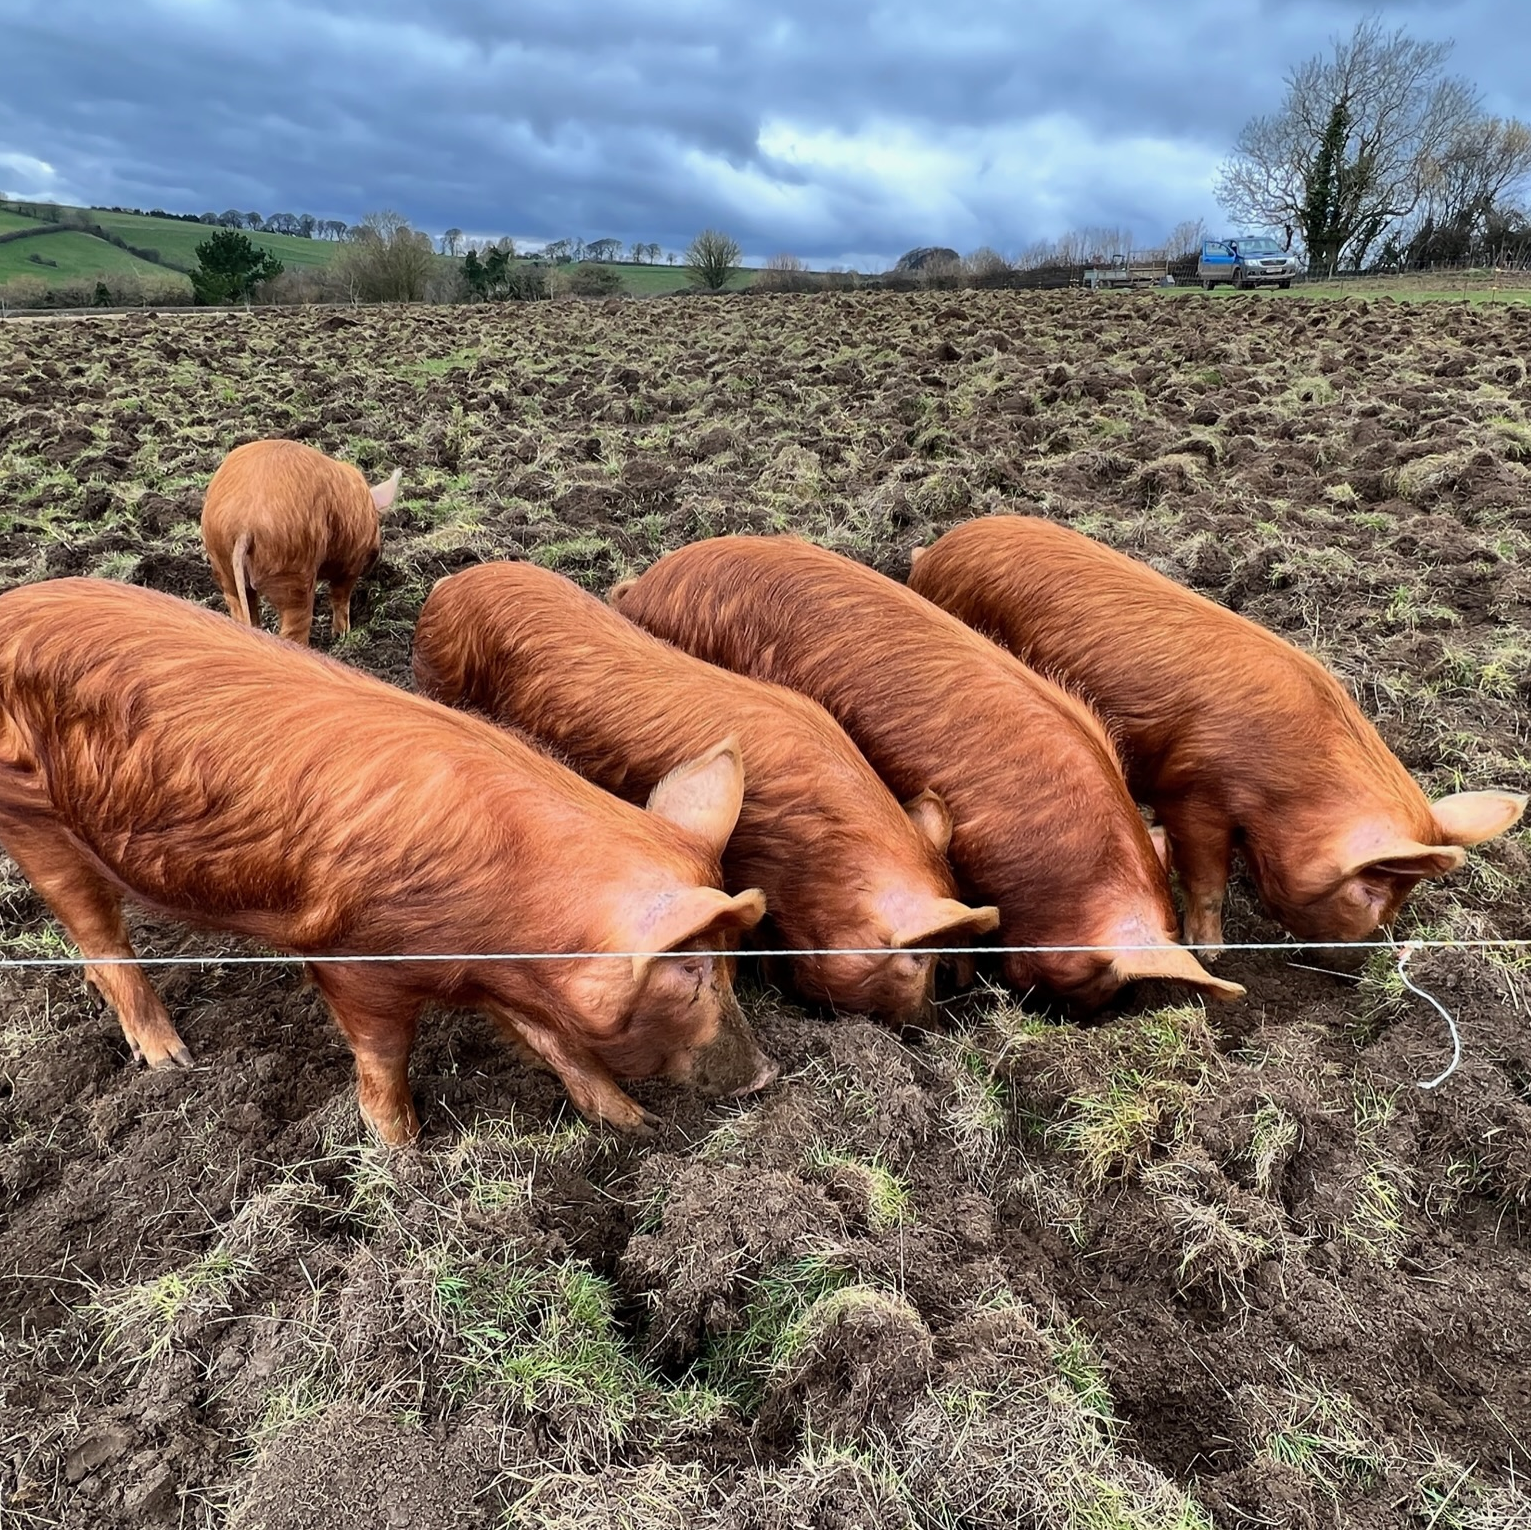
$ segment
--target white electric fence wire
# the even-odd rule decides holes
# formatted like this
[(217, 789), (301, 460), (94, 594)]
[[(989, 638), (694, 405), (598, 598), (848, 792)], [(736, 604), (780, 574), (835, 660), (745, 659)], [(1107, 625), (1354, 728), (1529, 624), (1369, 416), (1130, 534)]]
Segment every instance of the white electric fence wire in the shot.
[(1435, 997), (1419, 987), (1410, 979), (1405, 969), (1408, 962), (1421, 943), (1409, 942), (1398, 949), (1397, 974), (1406, 988), (1432, 1005), (1447, 1023), (1453, 1050), (1450, 1063), (1436, 1078), (1418, 1084), (1421, 1089), (1430, 1090), (1445, 1082), (1456, 1070), (1461, 1060), (1462, 1050), (1459, 1030), (1454, 1018)]
[[(720, 956), (793, 959), (808, 957), (918, 955), (947, 956), (988, 956), (1106, 952), (1117, 954), (1182, 949), (1194, 952), (1341, 950), (1398, 950), (1397, 941), (1338, 942), (1272, 942), (1170, 947), (1165, 944), (911, 947), (807, 948), (718, 950), (507, 952), (327, 954), (321, 955), (282, 954), (140, 957), (44, 957), (0, 958), (0, 969), (130, 966), (201, 966), (386, 963), (475, 963), (497, 961), (542, 961), (676, 959)], [(1424, 939), (1407, 942), (1412, 949), (1531, 949), (1531, 937), (1463, 940)]]
[[(476, 963), (490, 961), (566, 961), (608, 959), (716, 957), (721, 954), (782, 959), (833, 956), (886, 956), (893, 953), (890, 947), (863, 948), (751, 949), (723, 953), (716, 950), (649, 952), (613, 951), (319, 955), (306, 956), (287, 954), (149, 957), (50, 957), (0, 958), (0, 970), (132, 966), (249, 966), (301, 964), (408, 963)], [(1447, 1023), (1453, 1046), (1452, 1062), (1435, 1078), (1418, 1084), (1421, 1089), (1435, 1089), (1455, 1072), (1461, 1061), (1461, 1040), (1456, 1021), (1438, 1000), (1413, 982), (1405, 970), (1410, 957), (1420, 949), (1482, 950), (1531, 948), (1531, 939), (1524, 938), (1465, 939), (1421, 939), (1405, 942), (1265, 942), (1183, 947), (1190, 951), (1249, 951), (1388, 950), (1398, 954), (1398, 975), (1405, 988), (1432, 1005)], [(913, 948), (921, 955), (962, 956), (1152, 951), (1165, 949), (1162, 945), (1105, 946), (1087, 945), (1053, 945), (1049, 946), (977, 946)]]

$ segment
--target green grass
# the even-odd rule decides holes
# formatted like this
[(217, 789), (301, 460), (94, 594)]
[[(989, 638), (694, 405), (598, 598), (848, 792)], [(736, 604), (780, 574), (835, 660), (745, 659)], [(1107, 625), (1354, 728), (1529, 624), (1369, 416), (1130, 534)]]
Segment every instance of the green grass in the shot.
[(709, 1386), (750, 1412), (757, 1406), (770, 1379), (791, 1362), (811, 1334), (810, 1316), (825, 1300), (838, 1293), (867, 1291), (835, 1255), (813, 1252), (779, 1264), (760, 1278), (740, 1329), (728, 1335), (707, 1357), (704, 1375)]
[[(139, 248), (157, 251), (162, 265), (146, 262), (84, 230), (73, 230), (0, 245), (0, 282), (18, 276), (35, 276), (52, 285), (64, 281), (134, 272), (172, 278), (175, 271), (188, 272), (197, 265), (196, 247), (217, 231), (214, 226), (89, 208), (61, 208), (63, 216), (83, 219)], [(335, 242), (287, 235), (250, 232), (250, 241), (280, 258), (288, 269), (325, 266), (339, 247)], [(0, 209), (0, 232), (56, 225)], [(26, 257), (33, 252), (58, 263), (56, 267), (35, 264)]]
[[(69, 279), (122, 274), (131, 272), (161, 279), (174, 279), (174, 273), (140, 259), (91, 235), (74, 230), (58, 234), (0, 244), (0, 281), (23, 276), (37, 277), (50, 284)], [(57, 265), (36, 264), (27, 257), (34, 254)]]
[[(92, 209), (77, 209), (85, 218), (138, 247), (157, 250), (165, 263), (188, 270), (197, 266), (195, 248), (218, 230), (214, 226)], [(339, 246), (333, 241), (251, 231), (244, 231), (252, 243), (271, 252), (289, 268), (322, 266), (328, 264)]]
[(1175, 298), (1193, 294), (1212, 297), (1221, 301), (1249, 297), (1267, 301), (1299, 297), (1332, 299), (1393, 297), (1401, 301), (1465, 301), (1471, 304), (1531, 304), (1531, 287), (1490, 287), (1480, 278), (1475, 278), (1465, 289), (1460, 282), (1428, 286), (1414, 277), (1378, 277), (1338, 282), (1299, 283), (1285, 291), (1272, 287), (1255, 288), (1242, 292), (1230, 287), (1220, 286), (1205, 294), (1198, 285), (1151, 289), (1154, 294)]
[[(155, 271), (168, 267), (188, 272), (197, 265), (196, 247), (218, 230), (211, 225), (89, 208), (61, 208), (65, 216), (76, 215), (139, 248), (157, 251), (164, 266), (149, 265), (92, 235), (77, 231), (0, 246), (0, 282), (16, 275), (34, 275), (48, 282), (133, 271)], [(278, 257), (289, 270), (327, 266), (341, 246), (335, 241), (245, 230), (252, 243)], [(629, 296), (649, 296), (689, 290), (684, 266), (615, 264), (606, 267), (619, 275)], [(0, 232), (38, 226), (38, 220), (8, 211), (0, 211)], [(729, 291), (741, 291), (754, 281), (755, 271), (737, 270), (727, 286)], [(25, 254), (35, 249), (60, 262), (57, 269), (28, 262)], [(68, 261), (55, 252), (59, 245), (68, 245)], [(442, 266), (457, 264), (440, 257)]]
[[(650, 296), (689, 290), (691, 285), (687, 280), (684, 267), (678, 263), (673, 267), (661, 264), (651, 265), (613, 264), (605, 268), (616, 271), (622, 278), (628, 294), (634, 296)], [(730, 279), (727, 290), (738, 291), (747, 288), (754, 280), (756, 274), (754, 270), (739, 269)], [(561, 270), (572, 271), (576, 267), (566, 266)]]

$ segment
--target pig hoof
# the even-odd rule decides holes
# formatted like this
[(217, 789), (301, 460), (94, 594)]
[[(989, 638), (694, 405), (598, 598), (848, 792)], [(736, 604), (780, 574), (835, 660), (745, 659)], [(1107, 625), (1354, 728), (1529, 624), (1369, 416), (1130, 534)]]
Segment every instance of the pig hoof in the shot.
[(384, 1148), (393, 1151), (411, 1148), (417, 1144), (421, 1129), (417, 1119), (399, 1117), (385, 1123), (363, 1112), (364, 1122), (374, 1140)]
[(637, 1140), (651, 1140), (657, 1135), (660, 1127), (664, 1124), (661, 1118), (632, 1102), (632, 1112), (623, 1111), (620, 1116), (603, 1116), (605, 1124)]
[(129, 1037), (129, 1042), (135, 1061), (146, 1064), (150, 1069), (188, 1068), (192, 1066), (192, 1057), (184, 1042), (176, 1032), (170, 1030), (168, 1036), (153, 1036), (141, 1040)]

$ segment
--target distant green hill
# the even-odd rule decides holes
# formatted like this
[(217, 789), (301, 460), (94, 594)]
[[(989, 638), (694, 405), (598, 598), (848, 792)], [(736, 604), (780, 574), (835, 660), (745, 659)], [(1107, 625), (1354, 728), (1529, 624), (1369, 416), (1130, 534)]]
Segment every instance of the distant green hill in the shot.
[[(14, 207), (0, 208), (0, 284), (24, 277), (42, 281), (48, 288), (72, 287), (102, 281), (110, 288), (114, 279), (130, 275), (151, 281), (163, 291), (191, 293), (187, 275), (197, 264), (196, 247), (217, 230), (211, 224), (85, 207), (58, 207), (58, 218), (33, 216)], [(335, 242), (274, 233), (247, 232), (251, 242), (275, 255), (289, 269), (322, 267), (333, 258), (338, 246)], [(31, 232), (28, 238), (6, 238), (23, 230)], [(111, 242), (120, 239), (130, 250)]]
[[(167, 271), (164, 267), (143, 260), (91, 234), (66, 229), (59, 232), (0, 243), (0, 282), (23, 276), (39, 278), (50, 286), (72, 280), (114, 276), (129, 272), (163, 279), (172, 277), (189, 291), (189, 281), (183, 273)], [(0, 223), (0, 235), (10, 231), (10, 225)]]
[[(0, 284), (24, 277), (39, 280), (50, 288), (71, 287), (132, 275), (190, 292), (185, 276), (197, 265), (196, 247), (217, 231), (215, 226), (191, 221), (86, 207), (58, 207), (58, 220), (39, 218), (14, 209), (0, 206)], [(253, 244), (272, 253), (289, 270), (321, 268), (333, 260), (341, 245), (334, 240), (243, 230)], [(683, 265), (613, 263), (609, 268), (620, 276), (629, 295), (647, 296), (684, 290), (688, 285)], [(741, 270), (729, 284), (735, 290), (749, 285), (756, 273)], [(23, 229), (36, 231), (32, 237), (8, 240), (4, 237)], [(77, 299), (73, 292), (54, 301), (91, 301), (89, 294)], [(121, 248), (93, 230), (123, 241), (131, 250)], [(457, 263), (440, 255), (442, 267)]]
[[(73, 209), (74, 212), (137, 247), (156, 249), (164, 263), (189, 271), (197, 265), (195, 248), (217, 230), (212, 226), (178, 220), (91, 209)], [(256, 246), (270, 251), (289, 268), (322, 266), (328, 263), (339, 246), (335, 241), (245, 230), (246, 237)]]

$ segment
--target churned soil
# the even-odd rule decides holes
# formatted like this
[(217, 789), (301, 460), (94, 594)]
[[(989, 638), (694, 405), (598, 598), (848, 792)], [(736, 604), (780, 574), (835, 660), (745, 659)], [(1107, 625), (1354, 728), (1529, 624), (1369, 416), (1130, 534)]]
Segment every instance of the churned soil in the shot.
[[(362, 1137), (346, 1047), (296, 968), (237, 965), (249, 951), (146, 918), (134, 927), (141, 952), (202, 959), (151, 974), (197, 1060), (190, 1072), (144, 1073), (73, 970), (0, 965), (0, 1522), (22, 1526), (439, 1527), (1506, 1527), (1531, 1523), (1531, 956), (1526, 948), (1421, 949), (1407, 970), (1460, 1024), (1461, 1066), (1431, 1089), (1452, 1056), (1445, 1021), (1403, 985), (1389, 953), (1229, 952), (1222, 965), (1250, 997), (1209, 1011), (1145, 988), (1087, 1027), (985, 986), (945, 1002), (937, 1028), (899, 1032), (802, 1010), (746, 969), (741, 998), (783, 1080), (747, 1104), (713, 1105), (661, 1084), (633, 1091), (667, 1123), (651, 1144), (585, 1128), (551, 1079), (526, 1072), (475, 1016), (440, 1013), (424, 1027), (412, 1074), (425, 1132), (418, 1150), (386, 1155)], [(903, 578), (911, 550), (966, 517), (1003, 509), (1051, 515), (1129, 552), (1311, 649), (1337, 672), (1430, 793), (1531, 781), (1531, 308), (1444, 304), (987, 293), (677, 300), (293, 314), (184, 314), (0, 327), (0, 583), (94, 573), (217, 604), (196, 528), (203, 489), (224, 452), (258, 436), (290, 435), (404, 481), (340, 656), (405, 686), (412, 621), (435, 578), (488, 557), (529, 556), (599, 591), (685, 541), (731, 531), (798, 531)], [(1531, 835), (1521, 827), (1412, 900), (1398, 933), (1453, 942), (1531, 937)], [(38, 896), (0, 859), (0, 957), (71, 955)], [(1227, 921), (1235, 942), (1280, 938), (1239, 885)]]

